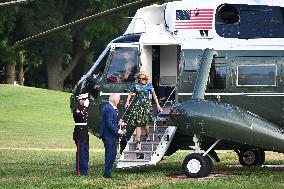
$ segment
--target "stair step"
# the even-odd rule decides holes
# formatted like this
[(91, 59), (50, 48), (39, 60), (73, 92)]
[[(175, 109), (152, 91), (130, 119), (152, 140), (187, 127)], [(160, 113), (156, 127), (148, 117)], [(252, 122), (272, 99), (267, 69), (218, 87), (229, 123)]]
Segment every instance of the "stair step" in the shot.
[(148, 164), (149, 160), (139, 159), (132, 160), (126, 159), (122, 159), (124, 160), (120, 160), (120, 162), (147, 162)]
[[(150, 137), (151, 141), (149, 142), (159, 142), (163, 136), (165, 134), (163, 133), (161, 134), (154, 134), (154, 141), (153, 138), (153, 134), (150, 134)], [(140, 140), (142, 142), (146, 142), (146, 136), (145, 135), (141, 135)], [(136, 140), (136, 134), (133, 134), (133, 136), (134, 136), (132, 141), (130, 142), (135, 142)]]
[[(122, 154), (117, 164), (117, 168), (129, 168), (142, 166), (147, 165), (154, 165), (158, 163), (162, 158), (171, 142), (176, 130), (176, 126), (159, 126), (157, 127), (157, 131), (153, 132), (153, 126), (151, 126), (152, 131), (150, 135), (151, 140), (150, 142), (146, 142), (146, 138), (145, 134), (142, 134), (140, 138), (141, 144), (141, 151), (139, 151), (135, 150), (136, 146), (135, 140), (136, 136), (136, 135), (135, 131), (132, 136)], [(143, 128), (142, 131), (144, 130)]]
[(126, 153), (153, 153), (153, 151), (139, 150), (135, 150), (137, 151), (123, 151)]
[(148, 165), (150, 161), (142, 159), (137, 159), (139, 160), (119, 160), (118, 165), (117, 163), (117, 168), (128, 168), (141, 166)]
[[(156, 131), (154, 132), (159, 133), (164, 133), (165, 131), (168, 127), (169, 126), (157, 126), (156, 129)], [(150, 125), (149, 127), (150, 133), (153, 133), (154, 131), (154, 126)], [(141, 129), (142, 133), (140, 134), (145, 135), (145, 131), (144, 127), (141, 127)]]
[[(152, 142), (154, 141), (148, 142), (142, 142), (141, 140), (141, 144), (143, 144), (148, 145), (146, 144), (152, 145), (150, 144), (158, 145), (160, 143), (158, 142)], [(135, 142), (129, 142), (129, 144), (135, 144)]]
[[(159, 144), (159, 142), (141, 142), (141, 150), (144, 151), (150, 151), (154, 150), (154, 152)], [(128, 143), (129, 145), (129, 151), (135, 151), (136, 145), (136, 143), (134, 142), (130, 142)], [(152, 148), (153, 146), (153, 150)]]
[(151, 157), (154, 152), (152, 151), (124, 151), (124, 159), (131, 160), (138, 160), (142, 159), (145, 160), (149, 160), (150, 162), (151, 158)]

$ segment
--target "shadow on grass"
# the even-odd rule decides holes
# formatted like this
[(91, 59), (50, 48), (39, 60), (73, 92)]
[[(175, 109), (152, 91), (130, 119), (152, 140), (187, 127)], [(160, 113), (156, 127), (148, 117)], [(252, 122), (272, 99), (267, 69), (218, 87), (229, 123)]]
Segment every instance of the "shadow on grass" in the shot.
[(150, 165), (138, 167), (129, 168), (121, 169), (116, 169), (115, 172), (119, 174), (127, 175), (132, 174), (132, 175), (143, 174), (147, 175), (147, 174), (155, 177), (166, 176), (170, 174), (184, 173), (183, 172), (181, 166), (182, 165), (178, 162), (162, 162), (156, 165)]

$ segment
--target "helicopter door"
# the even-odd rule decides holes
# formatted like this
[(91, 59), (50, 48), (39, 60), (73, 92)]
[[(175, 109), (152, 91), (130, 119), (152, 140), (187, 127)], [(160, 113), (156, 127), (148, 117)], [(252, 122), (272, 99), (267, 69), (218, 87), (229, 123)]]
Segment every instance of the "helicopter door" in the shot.
[[(180, 45), (152, 45), (152, 76), (153, 86), (158, 97), (161, 105), (165, 108), (163, 108), (164, 111), (160, 115), (160, 117), (168, 117), (169, 113), (170, 113), (170, 109), (175, 100), (177, 99), (176, 92), (174, 91), (177, 84), (177, 76), (179, 64)], [(155, 107), (152, 108), (155, 109)]]
[(125, 103), (125, 100), (128, 94), (129, 89), (131, 84), (135, 81), (135, 75), (138, 70), (139, 56), (139, 46), (132, 44), (113, 44), (111, 50), (109, 58), (105, 71), (105, 76), (103, 85), (101, 95), (108, 97), (111, 92), (118, 93), (121, 95), (121, 103)]

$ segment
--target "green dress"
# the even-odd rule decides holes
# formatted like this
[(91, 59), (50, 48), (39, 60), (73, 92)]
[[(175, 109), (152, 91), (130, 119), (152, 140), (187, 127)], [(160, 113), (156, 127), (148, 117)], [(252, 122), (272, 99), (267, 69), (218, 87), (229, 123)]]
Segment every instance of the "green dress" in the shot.
[(127, 124), (135, 127), (139, 127), (148, 125), (150, 120), (152, 119), (152, 94), (154, 93), (154, 89), (151, 83), (148, 83), (144, 85), (140, 83), (133, 83), (130, 90), (132, 92), (136, 94), (134, 96), (133, 94), (133, 99), (130, 105), (129, 110), (130, 110), (129, 117)]

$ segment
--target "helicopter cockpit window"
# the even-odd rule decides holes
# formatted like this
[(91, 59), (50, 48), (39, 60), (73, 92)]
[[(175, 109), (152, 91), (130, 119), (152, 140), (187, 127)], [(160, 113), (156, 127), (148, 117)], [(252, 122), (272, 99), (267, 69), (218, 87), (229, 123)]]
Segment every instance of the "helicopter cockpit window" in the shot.
[(98, 64), (96, 68), (92, 73), (93, 77), (98, 77), (99, 75), (99, 77), (103, 75), (106, 65), (107, 61), (108, 61), (109, 53), (109, 51), (102, 59), (99, 64)]
[(221, 20), (226, 24), (233, 24), (239, 22), (239, 15), (238, 10), (234, 7), (230, 5), (228, 5), (224, 4), (226, 5), (221, 5), (218, 9), (218, 15)]
[(138, 62), (138, 50), (137, 48), (129, 47), (117, 47), (114, 51), (111, 62), (110, 63), (107, 75), (107, 81), (114, 83), (129, 82), (133, 82), (135, 81), (135, 77), (134, 77), (137, 72)]
[(227, 66), (223, 64), (212, 64), (209, 75), (209, 89), (225, 89), (226, 87), (226, 82), (227, 70)]
[(276, 86), (276, 65), (239, 65), (237, 70), (238, 72), (237, 76), (238, 74), (237, 85), (240, 86)]

